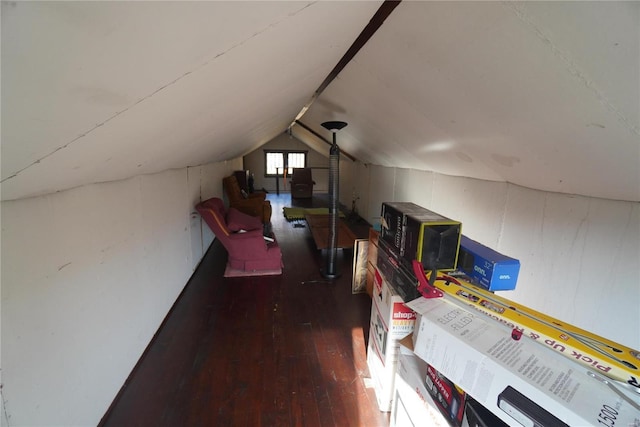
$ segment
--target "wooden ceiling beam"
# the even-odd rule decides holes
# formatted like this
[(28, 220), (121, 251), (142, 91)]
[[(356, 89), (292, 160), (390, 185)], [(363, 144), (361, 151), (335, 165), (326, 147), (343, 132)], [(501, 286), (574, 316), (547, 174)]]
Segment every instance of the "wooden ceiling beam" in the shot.
[(320, 95), (339, 74), (383, 24), (386, 19), (401, 2), (403, 0), (385, 0), (369, 22), (333, 69), (313, 94), (311, 98), (303, 107), (289, 127), (293, 126), (293, 124), (300, 120), (305, 113)]

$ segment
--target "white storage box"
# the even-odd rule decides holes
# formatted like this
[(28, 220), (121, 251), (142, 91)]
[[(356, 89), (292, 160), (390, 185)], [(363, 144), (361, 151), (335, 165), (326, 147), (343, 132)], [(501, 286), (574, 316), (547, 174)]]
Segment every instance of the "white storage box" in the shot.
[(372, 302), (369, 338), (367, 353), (367, 362), (374, 387), (380, 411), (387, 412), (391, 410), (391, 404), (393, 396), (393, 386), (399, 347), (398, 341), (412, 333), (415, 322), (415, 313), (405, 305), (401, 298), (395, 294), (387, 282), (383, 280), (381, 275), (377, 273)]
[[(593, 377), (601, 375), (524, 336), (518, 340), (513, 338), (508, 327), (481, 314), (472, 312), (443, 298), (433, 299), (419, 298), (407, 304), (421, 315), (415, 330), (414, 349), (415, 354), (433, 366), (488, 409), (510, 425), (520, 427), (524, 425), (582, 426), (595, 425), (635, 426), (640, 425), (640, 411), (601, 381)], [(640, 400), (639, 396), (626, 396), (633, 401)]]

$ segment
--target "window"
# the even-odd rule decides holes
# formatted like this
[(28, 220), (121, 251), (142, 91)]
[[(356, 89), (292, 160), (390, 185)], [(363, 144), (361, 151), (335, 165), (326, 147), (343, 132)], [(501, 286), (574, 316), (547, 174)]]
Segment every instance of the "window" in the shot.
[(291, 175), (293, 168), (301, 168), (306, 167), (306, 163), (307, 151), (265, 151), (265, 177), (281, 176), (284, 168), (287, 168), (287, 175)]

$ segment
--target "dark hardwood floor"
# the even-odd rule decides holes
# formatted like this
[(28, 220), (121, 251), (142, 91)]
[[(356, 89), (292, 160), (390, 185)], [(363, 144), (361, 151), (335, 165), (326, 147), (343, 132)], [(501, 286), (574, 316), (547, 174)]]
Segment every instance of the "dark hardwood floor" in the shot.
[[(292, 204), (290, 194), (270, 195), (273, 208), (272, 226), (283, 252), (284, 270), (282, 275), (239, 278), (223, 278), (227, 254), (219, 242), (215, 241), (101, 422), (104, 426), (388, 426), (388, 414), (379, 412), (373, 390), (364, 386), (369, 374), (366, 362), (366, 349), (371, 301), (367, 294), (351, 294), (352, 250), (338, 250), (338, 270), (342, 275), (334, 281), (326, 281), (319, 272), (323, 265), (321, 252), (316, 250), (309, 229), (286, 221), (281, 213), (284, 206), (314, 207), (327, 205), (327, 197), (318, 196), (311, 200)], [(348, 222), (358, 237), (366, 238), (369, 226), (365, 221), (352, 219)]]

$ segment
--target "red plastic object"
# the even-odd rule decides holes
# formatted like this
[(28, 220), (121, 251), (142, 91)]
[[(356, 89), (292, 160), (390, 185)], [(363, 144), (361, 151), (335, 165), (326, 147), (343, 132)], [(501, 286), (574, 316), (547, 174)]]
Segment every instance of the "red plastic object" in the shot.
[(521, 338), (523, 333), (522, 330), (515, 328), (514, 328), (511, 333), (512, 340), (513, 339), (517, 341)]
[(443, 292), (436, 288), (431, 285), (428, 280), (420, 262), (414, 259), (412, 263), (414, 272), (419, 282), (418, 291), (426, 298), (438, 298), (443, 297)]

